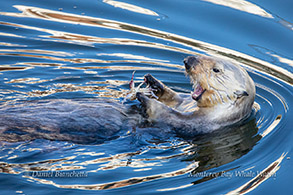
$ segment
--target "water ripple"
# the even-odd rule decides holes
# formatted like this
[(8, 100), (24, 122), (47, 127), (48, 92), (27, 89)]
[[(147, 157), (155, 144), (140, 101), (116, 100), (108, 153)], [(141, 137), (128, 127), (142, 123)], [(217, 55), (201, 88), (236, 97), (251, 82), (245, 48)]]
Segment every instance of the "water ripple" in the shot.
[[(223, 58), (223, 56), (227, 56), (230, 58), (249, 66), (250, 67), (275, 76), (293, 85), (293, 74), (290, 72), (282, 68), (266, 62), (244, 54), (225, 48), (206, 43), (196, 40), (165, 32), (136, 25), (110, 20), (99, 18), (90, 17), (73, 14), (54, 11), (35, 7), (31, 7), (19, 5), (13, 6), (23, 12), (21, 13), (16, 13), (0, 12), (0, 15), (10, 16), (17, 17), (26, 17), (35, 18), (59, 22), (63, 22), (67, 23), (84, 25), (114, 29), (137, 33), (166, 40), (168, 40), (188, 46), (196, 50), (205, 51), (206, 53), (215, 55), (220, 54)], [(192, 52), (185, 52), (191, 54), (195, 54)]]
[[(81, 192), (76, 190), (102, 190), (106, 193), (118, 192), (127, 193), (171, 192), (194, 193), (195, 189), (198, 193), (236, 194), (244, 194), (271, 183), (268, 175), (275, 175), (282, 181), (287, 170), (292, 149), (292, 121), (292, 86), (293, 82), (292, 59), (281, 52), (283, 48), (267, 47), (251, 39), (244, 44), (255, 53), (249, 54), (239, 48), (231, 48), (225, 44), (213, 44), (213, 36), (209, 36), (211, 43), (205, 42), (203, 38), (191, 34), (187, 36), (181, 31), (176, 32), (167, 25), (170, 21), (177, 22), (174, 18), (161, 14), (159, 7), (153, 7), (144, 2), (125, 2), (105, 0), (100, 2), (99, 6), (113, 14), (121, 11), (141, 17), (138, 21), (125, 22), (125, 17), (119, 15), (119, 19), (106, 19), (111, 17), (101, 14), (77, 14), (77, 5), (71, 10), (65, 6), (56, 11), (56, 7), (39, 8), (42, 6), (13, 5), (19, 12), (12, 9), (2, 9), (0, 13), (1, 19), (0, 24), (4, 31), (0, 33), (0, 55), (1, 59), (0, 72), (0, 109), (10, 106), (15, 109), (24, 106), (32, 108), (36, 99), (40, 104), (47, 99), (81, 99), (89, 105), (96, 98), (110, 98), (118, 102), (124, 97), (128, 89), (128, 83), (132, 72), (136, 69), (135, 84), (141, 83), (145, 73), (152, 73), (174, 90), (189, 93), (191, 87), (185, 75), (182, 60), (186, 55), (204, 54), (228, 59), (245, 67), (255, 82), (257, 91), (253, 115), (242, 125), (193, 138), (182, 137), (171, 134), (166, 127), (158, 127), (150, 128), (142, 126), (135, 129), (125, 129), (118, 135), (97, 143), (96, 134), (81, 136), (78, 131), (70, 132), (71, 137), (62, 140), (59, 135), (53, 135), (47, 132), (38, 132), (42, 139), (26, 139), (7, 142), (9, 138), (18, 133), (17, 129), (2, 137), (0, 153), (0, 177), (3, 181), (23, 183), (31, 182), (30, 187), (23, 189), (24, 193), (36, 193), (41, 184), (43, 189), (49, 189), (61, 194), (62, 189), (75, 193)], [(193, 5), (201, 5), (203, 9), (215, 7), (210, 5), (215, 4), (231, 8), (247, 14), (247, 19), (255, 20), (249, 15), (254, 15), (263, 23), (270, 21), (278, 22), (292, 31), (291, 24), (262, 6), (246, 1), (224, 1), (202, 0), (206, 2), (188, 2)], [(152, 27), (146, 21), (151, 19), (158, 23), (163, 17), (168, 19), (162, 26)], [(192, 28), (204, 28), (209, 18), (199, 18), (205, 22), (187, 27), (193, 33)], [(234, 175), (240, 171), (258, 173), (250, 177), (238, 177)], [(173, 23), (178, 28), (187, 29), (178, 13), (179, 23)], [(70, 174), (80, 175), (78, 179), (70, 179)], [(39, 113), (35, 113), (29, 117), (32, 121)], [(207, 36), (214, 33), (203, 31)], [(74, 109), (76, 105), (72, 103), (70, 109)], [(27, 137), (19, 134), (15, 138)], [(62, 177), (56, 173), (68, 174)], [(197, 18), (188, 18), (191, 22)], [(27, 104), (25, 100), (33, 100)], [(264, 57), (260, 58), (256, 53)]]

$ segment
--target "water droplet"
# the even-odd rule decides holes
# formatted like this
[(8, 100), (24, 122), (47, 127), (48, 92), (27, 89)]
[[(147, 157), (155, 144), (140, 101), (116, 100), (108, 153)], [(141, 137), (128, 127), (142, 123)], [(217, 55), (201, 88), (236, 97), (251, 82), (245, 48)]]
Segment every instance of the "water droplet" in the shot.
[(59, 11), (62, 11), (63, 9), (64, 8), (59, 8)]

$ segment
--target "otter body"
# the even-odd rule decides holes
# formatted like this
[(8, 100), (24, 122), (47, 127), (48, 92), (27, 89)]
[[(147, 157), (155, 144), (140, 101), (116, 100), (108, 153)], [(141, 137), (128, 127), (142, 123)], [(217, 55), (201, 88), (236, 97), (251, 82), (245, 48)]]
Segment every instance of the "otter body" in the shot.
[(127, 124), (131, 124), (131, 119), (127, 117), (126, 108), (119, 103), (112, 101), (90, 99), (80, 100), (65, 100), (48, 100), (24, 102), (11, 105), (4, 105), (0, 107), (0, 141), (7, 141), (11, 142), (22, 141), (27, 141), (37, 139), (42, 139), (68, 141), (78, 143), (99, 143), (112, 138), (122, 129), (127, 128)]
[(191, 56), (184, 60), (186, 72), (190, 77), (193, 85), (194, 91), (190, 94), (177, 93), (169, 88), (149, 74), (145, 75), (144, 80), (150, 90), (154, 93), (156, 98), (147, 94), (137, 92), (136, 96), (140, 103), (140, 112), (133, 111), (130, 107), (118, 102), (97, 100), (48, 100), (20, 103), (8, 106), (4, 105), (0, 107), (0, 141), (22, 141), (36, 139), (45, 139), (71, 141), (81, 143), (108, 139), (112, 138), (123, 129), (128, 130), (140, 125), (145, 119), (150, 125), (167, 126), (176, 130), (180, 133), (191, 135), (195, 133), (210, 132), (221, 127), (236, 123), (247, 117), (251, 112), (255, 94), (255, 87), (253, 81), (242, 67), (223, 60), (201, 56)]

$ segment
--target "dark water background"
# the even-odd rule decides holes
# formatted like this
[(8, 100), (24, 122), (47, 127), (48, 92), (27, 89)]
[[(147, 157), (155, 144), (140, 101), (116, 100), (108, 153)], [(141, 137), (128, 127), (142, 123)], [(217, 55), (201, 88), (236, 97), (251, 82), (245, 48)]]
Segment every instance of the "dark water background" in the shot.
[[(292, 12), (293, 2), (289, 0), (276, 1), (272, 0), (247, 1), (241, 0), (126, 0), (122, 1), (100, 0), (49, 0), (45, 1), (29, 0), (2, 0), (0, 11), (0, 97), (2, 105), (23, 100), (64, 99), (106, 98), (122, 101), (132, 73), (136, 69), (135, 81), (140, 84), (144, 74), (150, 73), (175, 90), (188, 93), (191, 89), (189, 81), (184, 75), (183, 58), (189, 55), (200, 54), (224, 57), (244, 66), (255, 82), (257, 91), (256, 102), (259, 106), (252, 119), (247, 124), (240, 127), (197, 137), (193, 141), (147, 129), (134, 132), (130, 129), (125, 129), (116, 139), (108, 140), (101, 144), (80, 144), (42, 139), (18, 143), (1, 142), (0, 159), (0, 186), (1, 194), (109, 194), (116, 193), (127, 194), (172, 193), (191, 194), (225, 194), (229, 193), (274, 194), (293, 194), (292, 139), (293, 114), (291, 110), (293, 105), (292, 96), (293, 37)], [(262, 176), (266, 174), (273, 174), (270, 178)]]

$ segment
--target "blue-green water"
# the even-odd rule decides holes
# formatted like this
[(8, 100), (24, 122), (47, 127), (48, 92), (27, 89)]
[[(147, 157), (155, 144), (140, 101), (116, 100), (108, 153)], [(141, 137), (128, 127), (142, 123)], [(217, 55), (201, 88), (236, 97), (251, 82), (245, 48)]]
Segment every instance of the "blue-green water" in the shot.
[[(151, 129), (125, 130), (115, 138), (98, 144), (86, 144), (55, 140), (40, 139), (18, 142), (1, 141), (0, 160), (0, 186), (1, 194), (114, 194), (149, 194), (153, 193), (211, 194), (244, 193), (259, 194), (292, 194), (292, 143), (293, 139), (292, 128), (292, 93), (293, 39), (292, 12), (293, 2), (289, 0), (274, 1), (214, 0), (139, 0), (115, 1), (107, 0), (83, 1), (71, 0), (65, 1), (49, 0), (45, 1), (29, 0), (2, 0), (0, 11), (0, 96), (2, 105), (22, 100), (108, 98), (121, 100), (128, 89), (128, 85), (132, 72), (136, 69), (135, 80), (138, 84), (146, 73), (150, 73), (176, 91), (189, 92), (191, 88), (189, 81), (185, 76), (182, 60), (188, 55), (199, 54), (223, 57), (243, 65), (256, 83), (256, 102), (260, 108), (246, 125), (238, 128), (196, 137), (191, 141)], [(265, 174), (273, 174), (264, 178)]]

